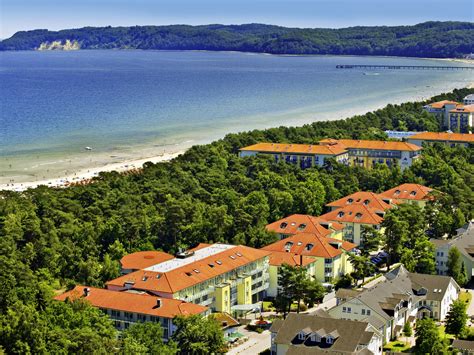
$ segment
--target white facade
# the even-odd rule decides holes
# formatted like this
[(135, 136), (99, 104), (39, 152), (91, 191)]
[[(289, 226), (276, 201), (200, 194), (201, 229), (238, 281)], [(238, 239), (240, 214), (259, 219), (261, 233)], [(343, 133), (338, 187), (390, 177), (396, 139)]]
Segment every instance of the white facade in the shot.
[(474, 94), (469, 94), (471, 95), (467, 95), (463, 100), (464, 105), (469, 105), (474, 104)]

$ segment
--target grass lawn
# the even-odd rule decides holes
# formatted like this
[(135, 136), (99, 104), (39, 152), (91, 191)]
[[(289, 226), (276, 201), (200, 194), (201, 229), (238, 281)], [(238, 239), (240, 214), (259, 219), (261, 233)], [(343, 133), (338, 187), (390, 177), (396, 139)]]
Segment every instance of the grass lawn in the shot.
[(264, 312), (269, 311), (273, 311), (276, 309), (273, 307), (273, 303), (270, 301), (263, 301), (263, 310)]
[(411, 345), (402, 341), (398, 341), (398, 340), (386, 344), (383, 349), (384, 351), (403, 352), (404, 352), (411, 349)]
[(446, 326), (442, 325), (438, 327), (440, 335), (442, 338), (455, 339), (455, 337), (454, 335), (445, 333), (445, 327)]
[(470, 301), (471, 303), (472, 295), (470, 292), (461, 292), (459, 295), (459, 300), (466, 302), (467, 307), (469, 307)]

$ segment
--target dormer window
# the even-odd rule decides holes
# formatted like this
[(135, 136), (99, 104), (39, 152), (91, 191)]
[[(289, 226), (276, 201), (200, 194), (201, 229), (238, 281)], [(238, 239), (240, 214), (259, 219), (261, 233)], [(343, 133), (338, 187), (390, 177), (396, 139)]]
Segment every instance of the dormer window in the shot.
[(340, 211), (342, 212), (339, 212), (337, 216), (340, 218), (344, 216), (344, 212)]
[(313, 250), (311, 249), (315, 246), (314, 245), (310, 243), (306, 245), (306, 250), (308, 251)]
[(369, 206), (370, 201), (371, 200), (368, 199), (364, 200), (363, 204), (367, 206), (368, 204)]
[(304, 230), (306, 228), (306, 224), (301, 224), (298, 226), (298, 230)]
[(400, 194), (400, 190), (396, 190), (395, 193), (395, 195), (399, 195)]
[(411, 191), (410, 194), (412, 196), (414, 196), (418, 193), (415, 191)]
[(288, 224), (286, 222), (282, 222), (280, 225), (281, 230), (282, 229), (285, 229), (286, 228)]
[(351, 198), (350, 198), (347, 200), (348, 204), (352, 204), (353, 203), (353, 199)]
[(292, 248), (293, 244), (293, 242), (287, 242), (285, 245), (285, 249), (289, 250), (290, 249)]
[(360, 219), (361, 217), (362, 219), (362, 213), (356, 213), (356, 218)]

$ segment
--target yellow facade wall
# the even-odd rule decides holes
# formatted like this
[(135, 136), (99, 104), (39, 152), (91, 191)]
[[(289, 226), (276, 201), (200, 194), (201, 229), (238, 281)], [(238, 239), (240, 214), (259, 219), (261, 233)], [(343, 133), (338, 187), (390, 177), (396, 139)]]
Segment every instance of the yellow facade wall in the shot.
[(252, 302), (251, 289), (251, 276), (249, 276), (244, 279), (242, 283), (237, 286), (237, 300), (238, 304), (251, 304)]
[(217, 312), (225, 312), (230, 313), (231, 311), (230, 300), (230, 285), (227, 285), (223, 286), (217, 286), (215, 290), (215, 308)]

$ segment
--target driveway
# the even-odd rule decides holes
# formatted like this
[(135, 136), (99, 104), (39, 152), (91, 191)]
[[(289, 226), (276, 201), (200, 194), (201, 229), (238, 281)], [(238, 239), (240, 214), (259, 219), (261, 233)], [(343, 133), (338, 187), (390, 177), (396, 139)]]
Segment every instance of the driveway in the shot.
[(250, 332), (245, 329), (245, 325), (238, 328), (238, 331), (248, 337), (250, 339), (237, 347), (230, 349), (227, 354), (235, 355), (238, 354), (251, 354), (253, 355), (258, 354), (271, 347), (271, 334), (269, 330), (266, 330), (260, 334), (256, 332)]

